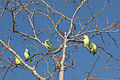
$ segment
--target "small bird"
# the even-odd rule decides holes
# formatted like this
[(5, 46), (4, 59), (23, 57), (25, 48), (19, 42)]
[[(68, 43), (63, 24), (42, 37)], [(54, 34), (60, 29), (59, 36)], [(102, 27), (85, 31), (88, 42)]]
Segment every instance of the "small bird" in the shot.
[(93, 53), (93, 55), (95, 55), (97, 51), (97, 48), (96, 44), (92, 43), (90, 44), (90, 48)]
[(24, 69), (24, 66), (23, 65), (17, 57), (15, 57), (16, 64), (18, 64), (22, 66)]
[[(60, 58), (59, 60), (58, 56), (54, 55), (56, 54), (51, 54), (52, 57), (56, 63), (58, 65), (56, 66), (60, 68), (61, 67)], [(44, 43), (48, 50), (50, 50), (51, 53), (52, 53), (52, 44), (49, 40), (48, 38)]]
[(52, 48), (52, 44), (49, 40), (48, 38), (44, 43), (48, 50), (51, 50)]
[(89, 51), (89, 39), (87, 35), (84, 35), (83, 38), (84, 45), (86, 46)]
[[(26, 59), (30, 58), (31, 57), (29, 52), (28, 49), (25, 49), (24, 55)], [(32, 64), (32, 59), (30, 59), (29, 60)]]

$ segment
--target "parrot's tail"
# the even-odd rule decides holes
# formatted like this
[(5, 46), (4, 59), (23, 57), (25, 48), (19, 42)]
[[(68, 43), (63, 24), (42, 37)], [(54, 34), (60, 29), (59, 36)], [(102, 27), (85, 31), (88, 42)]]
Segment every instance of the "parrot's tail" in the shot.
[(32, 64), (32, 59), (30, 59), (29, 60)]

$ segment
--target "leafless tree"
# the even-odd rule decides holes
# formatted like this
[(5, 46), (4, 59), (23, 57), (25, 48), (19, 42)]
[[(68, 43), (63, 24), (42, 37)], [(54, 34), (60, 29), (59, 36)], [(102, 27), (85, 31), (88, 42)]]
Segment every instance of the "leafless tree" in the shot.
[[(84, 80), (97, 79), (101, 79), (96, 77), (97, 74), (103, 69), (113, 69), (120, 70), (120, 68), (113, 65), (108, 66), (110, 67), (105, 67), (106, 64), (112, 60), (114, 60), (112, 62), (118, 63), (118, 66), (120, 66), (119, 61), (120, 63), (120, 61), (119, 57), (114, 56), (108, 49), (109, 45), (113, 45), (119, 48), (118, 43), (119, 38), (120, 40), (120, 18), (115, 19), (112, 23), (113, 24), (109, 23), (109, 18), (107, 17), (106, 25), (99, 25), (96, 19), (103, 13), (105, 9), (113, 5), (115, 5), (113, 2), (108, 0), (104, 1), (104, 5), (100, 8), (94, 11), (94, 9), (89, 5), (95, 1), (96, 0), (65, 0), (67, 3), (65, 4), (71, 4), (71, 5), (74, 10), (74, 11), (71, 10), (73, 14), (70, 16), (68, 16), (64, 14), (64, 10), (59, 9), (58, 6), (56, 8), (57, 1), (61, 1), (59, 0), (0, 0), (0, 2), (4, 4), (2, 6), (0, 3), (0, 18), (1, 20), (3, 16), (7, 16), (11, 19), (9, 19), (10, 25), (8, 25), (7, 33), (6, 34), (8, 35), (4, 35), (2, 31), (1, 33), (0, 44), (0, 70), (1, 80), (4, 80), (7, 74), (8, 73), (16, 70), (16, 68), (20, 68), (21, 69), (30, 71), (38, 80), (64, 80), (64, 74), (66, 70), (71, 69), (76, 69), (74, 65), (76, 64), (75, 62), (76, 55), (73, 53), (77, 53), (78, 48), (79, 49), (85, 49), (88, 54), (92, 51), (86, 49), (87, 48), (83, 45), (83, 39), (81, 38), (84, 34), (88, 35), (91, 42), (95, 41), (98, 49), (96, 55), (98, 55), (98, 57), (95, 61), (92, 67), (88, 72), (87, 76)], [(32, 47), (30, 51), (31, 57), (29, 57), (33, 60), (33, 64), (26, 62), (30, 59), (24, 59), (24, 58), (20, 56), (23, 52), (19, 49), (23, 49), (24, 47), (27, 48)], [(53, 48), (52, 52), (48, 51), (45, 46), (44, 42), (47, 38), (48, 39), (52, 42)], [(84, 10), (81, 10), (85, 5), (89, 12), (89, 18), (86, 14), (86, 20), (81, 17), (77, 14), (80, 13), (84, 13)], [(100, 55), (105, 55), (109, 56), (106, 59), (105, 63), (102, 65), (97, 64), (97, 62), (101, 59)], [(24, 66), (24, 68), (20, 66), (15, 63), (15, 56), (19, 59)], [(91, 73), (96, 66), (97, 65), (101, 66), (102, 67), (98, 69), (95, 74), (91, 76)], [(37, 68), (39, 68), (44, 65), (45, 66), (45, 70), (38, 72)], [(107, 44), (106, 39), (106, 37), (112, 41), (110, 44)], [(1, 29), (1, 31), (4, 26), (3, 24), (0, 28)], [(56, 65), (60, 63), (60, 66)], [(61, 0), (63, 2), (64, 4), (64, 0)], [(10, 16), (6, 15), (8, 14), (12, 16)], [(20, 48), (16, 47), (18, 46), (22, 48)], [(43, 73), (43, 75), (40, 74)]]

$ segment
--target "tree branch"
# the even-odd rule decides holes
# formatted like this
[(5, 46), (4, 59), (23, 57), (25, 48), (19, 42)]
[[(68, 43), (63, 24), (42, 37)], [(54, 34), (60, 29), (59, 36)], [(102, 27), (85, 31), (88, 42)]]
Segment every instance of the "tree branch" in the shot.
[(1, 40), (0, 39), (0, 43), (7, 49), (11, 52), (20, 60), (22, 64), (26, 66), (28, 69), (29, 70), (35, 75), (37, 79), (42, 80), (46, 80), (46, 78), (41, 77), (36, 71), (36, 70), (24, 62), (22, 58), (12, 49), (8, 46)]

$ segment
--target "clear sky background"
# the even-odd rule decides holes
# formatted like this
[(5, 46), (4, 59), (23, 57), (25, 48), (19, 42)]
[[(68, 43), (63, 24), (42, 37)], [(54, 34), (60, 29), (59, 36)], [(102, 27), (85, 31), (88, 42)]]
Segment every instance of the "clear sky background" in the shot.
[[(98, 57), (99, 55), (100, 57), (100, 58), (90, 76), (92, 77), (101, 67), (110, 56), (98, 49), (98, 52), (102, 52), (103, 54), (96, 55), (94, 56), (88, 52), (85, 48), (81, 47), (76, 47), (78, 48), (74, 50), (73, 55), (72, 55), (70, 60), (72, 61), (73, 57), (75, 59), (75, 63), (73, 67), (76, 69), (69, 69), (65, 71), (65, 79), (63, 80), (82, 80), (86, 78), (88, 73), (86, 72), (90, 71), (90, 70)], [(28, 39), (25, 41), (23, 40), (27, 38), (16, 33), (14, 33), (10, 30), (8, 29), (12, 29), (12, 17), (10, 12), (6, 11), (0, 19), (0, 39), (4, 41), (7, 45), (8, 40), (7, 36), (11, 36), (11, 40), (12, 39), (10, 44), (11, 46), (14, 45), (14, 47), (11, 47), (24, 59), (25, 59), (23, 53), (24, 53), (24, 49), (29, 49), (31, 54), (32, 55), (38, 51), (35, 50), (35, 46), (43, 53), (47, 51), (47, 49), (35, 41), (30, 39)], [(110, 0), (113, 4), (105, 9), (102, 14), (101, 14), (92, 21), (97, 23), (98, 27), (106, 27), (107, 25), (107, 17), (109, 22), (109, 26), (116, 20), (119, 18), (120, 18), (120, 0)], [(54, 28), (52, 24), (45, 16), (36, 14), (34, 20), (35, 20), (36, 32), (38, 32), (38, 30), (44, 31), (44, 29), (46, 33), (44, 33), (38, 36), (39, 39), (43, 42), (47, 39), (49, 38), (53, 44), (53, 48), (54, 47), (60, 46), (59, 45), (52, 35), (49, 35), (48, 25), (51, 29)], [(62, 13), (66, 16), (70, 18), (71, 18), (76, 8), (75, 7), (71, 0), (68, 3), (63, 0), (48, 0), (47, 2), (53, 9), (53, 4), (57, 11)], [(118, 58), (120, 58), (120, 33), (116, 33), (116, 34), (111, 33), (111, 35), (115, 38), (118, 45), (118, 47), (116, 47), (114, 42), (107, 34), (103, 33), (105, 44), (107, 52), (108, 51), (114, 56)], [(24, 69), (17, 68), (13, 71), (11, 71), (13, 68), (10, 69), (5, 78), (5, 80), (37, 80), (30, 71), (28, 71)], [(117, 78), (120, 77), (120, 71), (113, 69), (103, 69), (95, 76), (98, 78), (104, 78), (111, 79), (115, 78), (113, 76), (115, 75)], [(92, 15), (89, 9), (85, 4), (78, 12), (76, 16), (77, 17), (81, 18), (75, 22), (78, 23), (82, 23), (83, 21), (83, 25), (88, 19), (90, 19)], [(29, 21), (25, 20), (21, 21), (20, 20), (15, 23), (17, 23), (16, 29), (29, 35), (33, 36), (32, 30)], [(94, 15), (99, 9), (101, 9), (104, 5), (105, 0), (89, 0), (89, 2), (88, 4)], [(42, 63), (39, 63), (39, 67), (37, 67), (37, 71), (40, 75), (44, 76), (44, 72), (46, 67), (46, 64)], [(59, 24), (60, 29), (64, 31), (64, 30), (69, 28), (70, 24), (68, 20), (64, 20), (63, 23)], [(95, 38), (90, 39), (90, 41), (95, 43), (98, 45), (103, 46), (105, 45), (101, 43), (100, 36), (93, 37)], [(104, 66), (106, 67), (110, 67), (108, 66), (112, 65), (116, 67), (120, 67), (120, 65), (118, 66), (116, 62), (112, 61), (115, 59), (110, 58), (109, 62)], [(2, 56), (2, 58), (8, 56), (13, 56), (13, 54), (7, 50), (6, 50), (3, 55), (0, 55), (0, 59)], [(58, 20), (58, 15), (54, 14), (50, 14), (51, 18), (53, 19), (56, 24)], [(27, 16), (24, 12), (21, 12), (17, 17), (18, 19), (22, 19), (23, 16), (21, 15), (24, 15), (24, 17), (28, 17)], [(88, 24), (91, 30), (95, 28), (95, 25), (91, 24)], [(49, 55), (45, 57), (46, 62), (47, 61), (52, 58)], [(37, 8), (36, 5), (31, 5), (33, 6), (29, 6), (29, 8), (36, 9)], [(77, 33), (81, 27), (79, 25), (75, 25), (77, 26), (77, 29), (75, 33)], [(0, 3), (0, 7), (2, 7), (5, 5), (4, 1), (0, 1), (4, 3)], [(81, 0), (76, 0), (79, 5), (80, 1)], [(39, 55), (35, 58), (39, 59), (40, 57), (40, 55)], [(9, 62), (7, 61), (3, 61), (7, 64), (9, 64)], [(33, 64), (34, 63), (30, 64), (29, 62), (26, 62), (32, 66)], [(50, 60), (51, 63), (54, 63), (53, 60)], [(53, 70), (53, 66), (51, 66), (50, 69)], [(88, 34), (89, 37), (91, 37), (91, 34)], [(45, 6), (41, 1), (40, 4), (44, 5)], [(2, 11), (3, 10), (0, 10), (0, 14)], [(57, 54), (59, 56), (60, 54), (61, 53)], [(41, 9), (42, 11), (42, 6)], [(1, 77), (1, 72), (0, 75)]]

